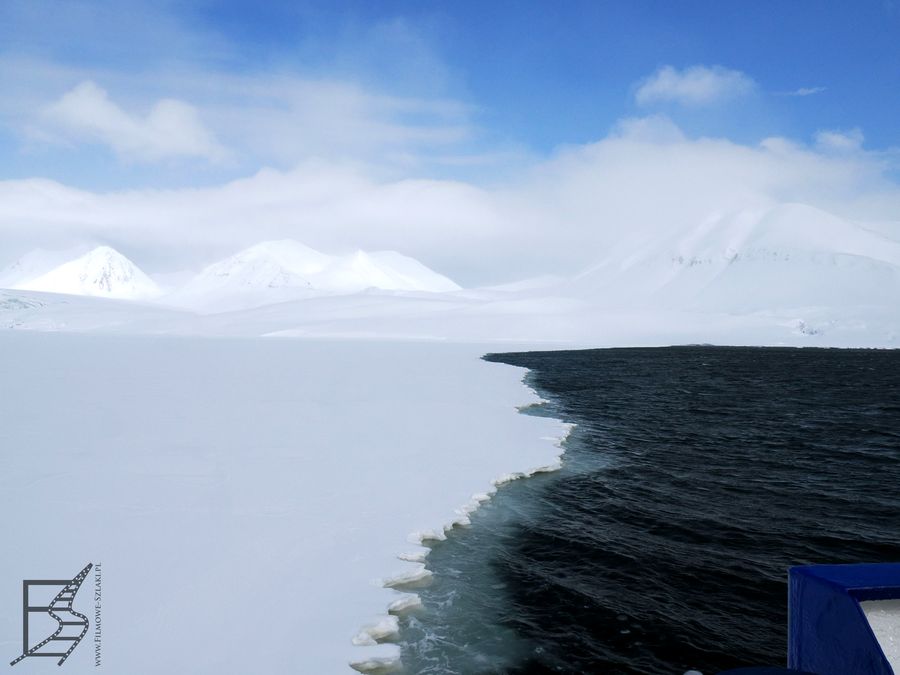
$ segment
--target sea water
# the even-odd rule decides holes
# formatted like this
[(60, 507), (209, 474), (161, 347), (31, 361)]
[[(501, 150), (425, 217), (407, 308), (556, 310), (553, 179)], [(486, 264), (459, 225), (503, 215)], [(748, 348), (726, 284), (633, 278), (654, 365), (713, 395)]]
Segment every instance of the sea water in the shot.
[(786, 649), (786, 573), (795, 564), (900, 561), (900, 351), (680, 347), (659, 349), (618, 349), (490, 355), (487, 359), (530, 368), (528, 380), (549, 403), (528, 412), (555, 416), (578, 425), (568, 439), (562, 470), (506, 484), (473, 516), (471, 527), (453, 529), (446, 541), (435, 543), (427, 561), (435, 582), (421, 591), (423, 610), (401, 619), (403, 660), (407, 673), (682, 673), (693, 669), (707, 674), (742, 665), (784, 665)]

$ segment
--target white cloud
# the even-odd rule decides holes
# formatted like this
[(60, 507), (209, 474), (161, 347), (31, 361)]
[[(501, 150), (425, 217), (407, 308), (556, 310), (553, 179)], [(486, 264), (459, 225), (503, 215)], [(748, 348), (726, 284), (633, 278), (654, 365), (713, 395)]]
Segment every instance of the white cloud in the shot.
[(664, 115), (649, 115), (651, 116), (626, 118), (619, 120), (612, 130), (611, 137), (616, 138), (626, 138), (631, 140), (662, 144), (687, 140), (681, 129), (668, 117)]
[[(441, 23), (395, 16), (377, 22), (353, 22), (324, 31), (297, 24), (291, 41), (249, 47), (207, 23), (196, 21), (195, 12), (172, 4), (126, 0), (111, 7), (93, 2), (56, 3), (51, 0), (10, 0), (0, 4), (0, 134), (9, 146), (18, 146), (0, 166), (6, 175), (71, 176), (75, 171), (80, 185), (191, 185), (248, 175), (266, 166), (287, 172), (311, 161), (378, 166), (378, 175), (482, 176), (496, 178), (498, 166), (510, 167), (530, 151), (511, 139), (491, 140), (477, 124), (479, 108), (458, 97), (467, 89), (460, 73), (443, 62)], [(106, 147), (126, 162), (109, 161)], [(163, 161), (163, 168), (146, 165)]]
[(259, 76), (252, 78), (222, 75), (205, 84), (198, 81), (192, 89), (208, 102), (205, 111), (222, 136), (248, 156), (263, 163), (274, 162), (285, 167), (312, 157), (348, 159), (382, 158), (391, 153), (414, 155), (465, 144), (474, 134), (470, 119), (472, 109), (461, 102), (450, 99), (430, 99), (387, 95), (350, 81), (304, 78), (293, 76)]
[[(69, 145), (67, 166), (85, 142), (102, 143), (129, 160), (142, 162), (181, 157), (198, 157), (218, 162), (227, 157), (230, 175), (246, 174), (264, 165), (287, 169), (310, 159), (377, 161), (390, 170), (449, 164), (443, 158), (490, 157), (509, 148), (486, 146), (474, 121), (477, 110), (453, 95), (466, 89), (458, 73), (447, 67), (434, 45), (440, 39), (437, 25), (395, 17), (374, 23), (350, 23), (334, 35), (296, 27), (296, 42), (259, 46), (259, 53), (193, 19), (194, 12), (166, 3), (124, 1), (113, 7), (91, 2), (55, 3), (51, 0), (12, 0), (0, 4), (0, 91), (0, 132), (5, 127), (24, 140), (25, 149), (54, 163), (61, 142)], [(102, 175), (95, 157), (85, 151), (86, 163)], [(34, 44), (55, 47), (35, 51)], [(163, 122), (167, 133), (154, 133)]]
[(833, 130), (823, 130), (818, 132), (815, 138), (817, 147), (826, 151), (849, 152), (860, 150), (864, 141), (864, 136), (859, 127), (845, 131)]
[(667, 64), (639, 84), (635, 92), (635, 99), (638, 104), (644, 106), (656, 103), (673, 102), (688, 106), (701, 106), (713, 104), (747, 95), (755, 89), (755, 82), (742, 72), (717, 66), (710, 67), (698, 65), (679, 70)]
[(107, 145), (123, 158), (140, 161), (155, 161), (181, 157), (200, 158), (215, 162), (224, 160), (228, 153), (201, 121), (196, 109), (184, 102), (174, 99), (163, 99), (156, 102), (145, 116), (128, 113), (110, 99), (107, 92), (91, 81), (84, 81), (41, 111), (35, 133), (48, 138), (59, 138), (76, 144), (90, 142)]
[(465, 285), (504, 281), (545, 273), (571, 274), (597, 261), (615, 247), (676, 236), (717, 214), (767, 207), (786, 202), (803, 202), (853, 219), (893, 221), (893, 236), (900, 238), (900, 187), (885, 174), (884, 157), (863, 151), (844, 153), (775, 138), (758, 145), (744, 145), (721, 139), (689, 138), (664, 117), (625, 121), (600, 142), (566, 148), (551, 159), (533, 164), (525, 175), (491, 189), (448, 180), (390, 179), (362, 164), (310, 161), (290, 171), (263, 170), (247, 178), (208, 188), (97, 193), (72, 189), (44, 180), (0, 181), (0, 265), (31, 248), (67, 248), (84, 242), (113, 244), (150, 272), (200, 266), (264, 239), (292, 237), (326, 252), (339, 253), (357, 249), (395, 249), (414, 256)]
[[(476, 108), (453, 98), (390, 95), (348, 79), (302, 77), (294, 74), (230, 74), (186, 70), (144, 74), (138, 91), (127, 74), (106, 71), (98, 72), (0, 55), (0, 86), (8, 95), (0, 99), (0, 121), (21, 132), (30, 143), (46, 150), (49, 144), (65, 143), (77, 149), (84, 143), (102, 143), (126, 159), (146, 162), (179, 157), (197, 157), (239, 168), (244, 173), (264, 165), (288, 169), (308, 159), (377, 161), (384, 166), (406, 168), (430, 162), (440, 163), (443, 156), (486, 156), (473, 121)], [(130, 92), (128, 100), (114, 100), (93, 81), (101, 81), (113, 92)], [(49, 106), (42, 102), (59, 96), (66, 88), (71, 90)], [(32, 75), (27, 83), (15, 74), (24, 71)]]
[(794, 96), (803, 97), (818, 94), (824, 92), (828, 88), (819, 86), (820, 87), (802, 87), (797, 89), (790, 92), (786, 92), (786, 95), (790, 96)]

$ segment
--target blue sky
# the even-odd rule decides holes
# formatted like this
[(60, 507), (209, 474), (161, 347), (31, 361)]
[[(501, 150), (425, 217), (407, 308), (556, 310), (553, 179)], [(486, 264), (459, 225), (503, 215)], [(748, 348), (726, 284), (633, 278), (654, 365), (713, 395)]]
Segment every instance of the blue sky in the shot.
[[(416, 81), (416, 67), (405, 62), (402, 40), (379, 56), (367, 51), (367, 27), (399, 19), (433, 51), (433, 57), (446, 67), (444, 82), (449, 92), (483, 107), (483, 123), (491, 130), (547, 151), (560, 143), (595, 141), (618, 118), (635, 110), (631, 94), (634, 83), (662, 65), (716, 64), (743, 71), (761, 84), (760, 99), (748, 110), (741, 107), (711, 115), (679, 115), (697, 133), (725, 134), (749, 139), (766, 135), (809, 135), (820, 128), (864, 127), (874, 146), (900, 142), (900, 129), (894, 112), (900, 103), (900, 7), (878, 0), (866, 2), (606, 2), (573, 0), (568, 2), (324, 3), (293, 10), (294, 3), (260, 14), (241, 3), (226, 3), (231, 9), (200, 12), (201, 17), (237, 43), (247, 46), (252, 57), (326, 68), (342, 61), (334, 43), (347, 48), (359, 76), (390, 81), (398, 75), (401, 83), (428, 89), (429, 83)], [(824, 87), (817, 97), (786, 97), (784, 93)], [(353, 41), (364, 43), (353, 61)], [(297, 48), (298, 39), (315, 47)]]
[[(219, 79), (238, 75), (246, 83), (275, 76), (350, 84), (372, 95), (452, 105), (437, 113), (423, 105), (373, 114), (394, 125), (440, 127), (451, 140), (390, 143), (392, 153), (419, 157), (414, 169), (428, 175), (480, 178), (487, 164), (515, 165), (523, 156), (547, 156), (560, 146), (600, 140), (622, 117), (665, 114), (691, 136), (719, 136), (750, 144), (774, 135), (810, 142), (820, 130), (861, 131), (867, 150), (900, 147), (900, 6), (890, 1), (846, 2), (500, 2), (222, 2), (120, 3), (11, 0), (0, 11), (0, 59), (6, 63), (0, 82), (22, 104), (2, 108), (1, 177), (47, 176), (84, 187), (208, 184), (270, 165), (281, 167), (322, 155), (377, 157), (381, 144), (361, 149), (298, 145), (294, 153), (277, 156), (252, 144), (231, 149), (228, 161), (208, 162), (189, 157), (127, 157), (89, 134), (60, 133), (39, 120), (41, 111), (83, 81), (93, 81), (122, 111), (144, 115), (158, 99), (175, 98), (196, 109), (200, 123), (226, 147), (232, 146), (226, 120), (254, 107), (254, 91), (223, 94), (214, 86)], [(640, 105), (634, 96), (641, 82), (668, 64), (679, 72), (691, 67), (718, 67), (743, 74), (754, 86), (742, 95), (696, 105), (663, 98)], [(229, 97), (230, 113), (212, 110)]]

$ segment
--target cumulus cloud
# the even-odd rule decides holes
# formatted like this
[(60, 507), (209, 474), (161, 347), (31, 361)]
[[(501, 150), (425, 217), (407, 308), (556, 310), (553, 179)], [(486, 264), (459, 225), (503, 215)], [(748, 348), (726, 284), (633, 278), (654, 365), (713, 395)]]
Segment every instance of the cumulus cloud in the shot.
[(473, 134), (470, 118), (473, 109), (463, 103), (450, 99), (406, 97), (385, 94), (351, 81), (268, 75), (249, 78), (238, 76), (219, 76), (209, 83), (197, 82), (194, 91), (209, 101), (205, 109), (218, 130), (246, 155), (264, 161), (288, 165), (311, 158), (357, 158), (409, 155), (454, 147), (466, 142)]
[(91, 81), (84, 81), (42, 110), (35, 131), (47, 138), (62, 139), (72, 143), (100, 143), (109, 147), (124, 158), (140, 161), (155, 161), (176, 158), (200, 158), (215, 162), (223, 161), (228, 153), (201, 121), (196, 109), (183, 101), (172, 99), (162, 99), (155, 103), (146, 115), (130, 114), (110, 99), (106, 91)]
[[(473, 106), (452, 98), (393, 95), (351, 80), (272, 73), (251, 75), (186, 71), (143, 76), (139, 100), (121, 103), (94, 82), (101, 78), (111, 91), (134, 91), (128, 76), (114, 73), (96, 73), (45, 63), (0, 57), (0, 81), (9, 95), (0, 100), (0, 120), (20, 129), (32, 144), (46, 147), (63, 143), (75, 148), (88, 143), (102, 144), (129, 161), (148, 162), (178, 158), (196, 158), (245, 170), (267, 165), (288, 169), (312, 158), (336, 160), (376, 160), (384, 166), (411, 167), (464, 157), (486, 162), (498, 149), (487, 152), (476, 142), (478, 132), (472, 120), (477, 111)], [(14, 74), (24, 69), (33, 75), (27, 84)], [(39, 102), (38, 92), (47, 100), (58, 97), (51, 105)], [(71, 89), (73, 79), (82, 83)]]
[[(446, 166), (461, 162), (485, 163), (507, 152), (512, 141), (489, 147), (475, 121), (478, 108), (460, 100), (458, 76), (442, 62), (431, 28), (398, 17), (346, 26), (334, 35), (298, 28), (296, 44), (263, 46), (266, 56), (260, 65), (242, 44), (191, 19), (193, 13), (166, 3), (56, 3), (51, 0), (12, 0), (0, 4), (0, 91), (0, 132), (11, 130), (51, 164), (64, 146), (67, 164), (84, 145), (88, 165), (95, 160), (86, 144), (102, 144), (133, 163), (193, 157), (219, 164), (212, 169), (243, 175), (264, 165), (287, 169), (310, 159), (376, 161), (390, 170)], [(34, 44), (57, 46), (36, 52)]]
[(833, 130), (823, 130), (818, 132), (815, 138), (817, 147), (826, 151), (850, 152), (860, 150), (864, 141), (864, 136), (859, 127), (845, 131)]
[(67, 248), (83, 242), (112, 244), (150, 272), (198, 267), (264, 239), (292, 237), (329, 253), (349, 252), (356, 248), (397, 250), (414, 256), (465, 285), (498, 282), (547, 273), (571, 274), (589, 266), (617, 247), (639, 247), (641, 242), (681, 236), (713, 216), (789, 202), (807, 203), (845, 217), (888, 222), (893, 236), (900, 238), (900, 187), (885, 173), (884, 158), (862, 152), (844, 153), (776, 138), (750, 145), (712, 138), (690, 138), (664, 117), (625, 121), (599, 142), (565, 148), (547, 160), (535, 162), (525, 174), (490, 188), (452, 180), (388, 179), (358, 163), (309, 162), (289, 171), (266, 169), (246, 178), (207, 188), (99, 193), (73, 189), (46, 180), (0, 181), (0, 264), (31, 248)]
[(645, 106), (657, 103), (672, 102), (688, 106), (705, 106), (744, 96), (752, 92), (756, 86), (754, 81), (744, 73), (719, 66), (696, 65), (680, 70), (670, 65), (662, 67), (639, 84), (635, 92), (635, 100), (640, 105)]

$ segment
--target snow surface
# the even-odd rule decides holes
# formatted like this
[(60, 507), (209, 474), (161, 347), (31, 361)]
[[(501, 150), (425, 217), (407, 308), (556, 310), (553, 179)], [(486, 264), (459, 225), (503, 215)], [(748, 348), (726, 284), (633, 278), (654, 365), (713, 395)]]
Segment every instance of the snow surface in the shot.
[(615, 346), (656, 346), (678, 344), (786, 345), (829, 347), (900, 347), (900, 309), (899, 305), (846, 307), (802, 306), (738, 313), (644, 307), (626, 308), (608, 307), (594, 301), (548, 294), (471, 291), (439, 294), (371, 291), (352, 295), (317, 297), (231, 312), (202, 315), (183, 310), (118, 301), (0, 289), (0, 328), (48, 331), (90, 331), (192, 335), (345, 338), (480, 342), (496, 344), (499, 350), (511, 343), (525, 343), (536, 349)]
[[(0, 429), (3, 469), (0, 473), (0, 531), (5, 547), (0, 563), (0, 606), (19, 607), (21, 579), (72, 577), (88, 562), (103, 563), (103, 668), (114, 673), (346, 673), (350, 662), (377, 664), (397, 657), (397, 645), (373, 643), (391, 634), (395, 619), (386, 612), (416, 603), (400, 582), (424, 581), (422, 537), (440, 537), (451, 522), (466, 522), (471, 509), (496, 488), (490, 478), (513, 477), (556, 463), (567, 426), (555, 420), (520, 415), (515, 407), (538, 399), (521, 381), (522, 370), (479, 360), (488, 346), (396, 342), (232, 339), (94, 335), (8, 331), (0, 334), (0, 379), (3, 383)], [(20, 646), (20, 614), (0, 612), (0, 634), (10, 661)], [(65, 664), (66, 672), (93, 672), (93, 646), (87, 638)], [(46, 670), (48, 664), (29, 658), (15, 667), (26, 673)], [(75, 606), (92, 609), (91, 589), (84, 587)]]
[(160, 295), (160, 290), (154, 282), (126, 257), (108, 246), (100, 246), (74, 260), (62, 264), (34, 278), (29, 278), (31, 274), (26, 274), (24, 279), (17, 282), (14, 287), (20, 289), (77, 295), (96, 296), (123, 299), (144, 300)]
[(880, 600), (878, 601), (865, 601), (860, 603), (874, 634), (892, 669), (900, 674), (900, 600)]

